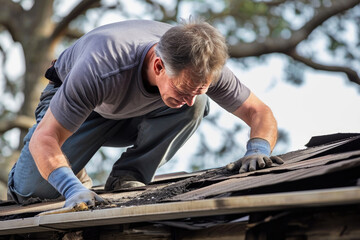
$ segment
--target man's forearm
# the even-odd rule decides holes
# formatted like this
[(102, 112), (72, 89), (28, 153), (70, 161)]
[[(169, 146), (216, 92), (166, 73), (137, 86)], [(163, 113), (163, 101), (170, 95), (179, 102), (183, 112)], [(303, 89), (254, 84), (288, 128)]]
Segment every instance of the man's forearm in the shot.
[(61, 146), (65, 141), (71, 134), (68, 130), (64, 129), (56, 120), (49, 109), (37, 127), (37, 128), (33, 134), (29, 144), (29, 149), (33, 157), (39, 171), (42, 177), (47, 180), (51, 172), (58, 168), (63, 167), (69, 167), (68, 161), (64, 155), (61, 150)]
[(250, 138), (259, 138), (264, 139), (269, 142), (272, 151), (275, 146), (277, 138), (277, 123), (275, 118), (270, 108), (252, 93), (251, 93), (247, 100), (233, 113), (235, 115), (244, 121), (251, 129)]
[(253, 118), (250, 124), (249, 124), (251, 129), (250, 134), (250, 138), (261, 138), (267, 140), (269, 143), (272, 151), (275, 146), (277, 139), (277, 124), (276, 120), (273, 115), (272, 111), (267, 106), (267, 110), (262, 111), (258, 113), (254, 114)]
[(66, 158), (61, 151), (59, 146), (53, 138), (49, 137), (42, 136), (40, 137), (38, 136), (34, 134), (30, 142), (29, 148), (38, 169), (42, 177), (47, 180), (51, 172), (60, 167), (64, 167), (64, 166), (68, 167), (69, 165)]

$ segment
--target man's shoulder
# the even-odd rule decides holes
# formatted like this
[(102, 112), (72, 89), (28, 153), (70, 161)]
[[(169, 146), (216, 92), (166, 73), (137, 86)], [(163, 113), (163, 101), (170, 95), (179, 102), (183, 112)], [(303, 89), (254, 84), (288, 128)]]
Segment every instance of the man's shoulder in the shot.
[[(124, 20), (126, 21), (122, 21), (106, 24), (98, 27), (89, 32), (89, 33), (93, 33), (107, 31), (112, 30), (115, 32), (110, 32), (116, 34), (120, 34), (122, 33), (117, 31), (136, 31), (138, 32), (140, 30), (148, 32), (155, 32), (160, 30), (165, 31), (174, 26), (171, 25), (166, 23), (150, 20)], [(122, 36), (126, 37), (126, 34)]]

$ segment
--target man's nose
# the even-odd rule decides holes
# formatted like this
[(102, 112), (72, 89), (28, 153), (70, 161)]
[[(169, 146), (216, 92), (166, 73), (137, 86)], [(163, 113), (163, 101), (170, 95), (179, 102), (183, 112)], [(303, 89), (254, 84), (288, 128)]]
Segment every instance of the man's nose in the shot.
[(188, 106), (192, 106), (194, 104), (196, 97), (196, 95), (192, 96), (188, 96), (184, 98), (184, 100)]

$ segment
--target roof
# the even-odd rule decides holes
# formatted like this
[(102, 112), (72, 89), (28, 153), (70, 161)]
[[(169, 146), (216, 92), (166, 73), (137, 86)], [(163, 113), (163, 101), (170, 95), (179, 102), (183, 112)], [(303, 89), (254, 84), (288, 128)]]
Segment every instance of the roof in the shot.
[(192, 220), (201, 218), (201, 227), (217, 225), (218, 220), (204, 221), (204, 217), (211, 216), (233, 216), (225, 218), (227, 223), (233, 222), (235, 217), (240, 221), (249, 223), (249, 218), (242, 219), (241, 217), (254, 213), (273, 211), (310, 208), (319, 207), (352, 206), (360, 203), (360, 191), (358, 179), (360, 179), (360, 134), (334, 134), (312, 138), (306, 148), (281, 155), (286, 163), (282, 165), (241, 174), (228, 173), (224, 167), (191, 173), (180, 173), (157, 176), (154, 182), (148, 186), (115, 192), (105, 192), (100, 186), (93, 189), (103, 197), (112, 200), (112, 206), (100, 206), (87, 211), (41, 215), (37, 215), (42, 212), (61, 208), (65, 202), (59, 200), (39, 202), (38, 198), (34, 199), (25, 206), (19, 206), (11, 202), (0, 202), (0, 235), (62, 231), (102, 226), (112, 226), (121, 224), (145, 222), (156, 222), (168, 226), (190, 229), (197, 228), (199, 223)]

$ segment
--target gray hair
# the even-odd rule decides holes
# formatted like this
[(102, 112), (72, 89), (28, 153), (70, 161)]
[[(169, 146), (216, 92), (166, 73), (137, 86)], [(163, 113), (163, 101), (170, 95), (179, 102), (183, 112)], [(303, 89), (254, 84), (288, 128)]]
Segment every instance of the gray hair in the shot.
[(203, 84), (215, 81), (219, 78), (222, 69), (228, 57), (228, 49), (224, 38), (219, 31), (206, 22), (199, 20), (190, 20), (187, 22), (183, 20), (180, 25), (170, 28), (161, 38), (155, 49), (155, 54), (162, 59), (165, 66), (166, 73), (171, 77), (177, 77), (183, 69), (189, 70), (191, 81), (195, 84)]

